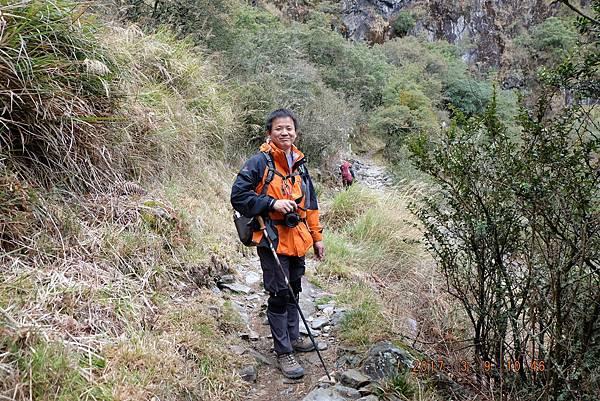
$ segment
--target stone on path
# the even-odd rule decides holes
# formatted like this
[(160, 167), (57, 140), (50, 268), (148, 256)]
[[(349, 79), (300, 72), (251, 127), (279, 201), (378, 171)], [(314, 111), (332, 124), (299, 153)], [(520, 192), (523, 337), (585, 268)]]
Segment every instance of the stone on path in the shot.
[(245, 274), (245, 281), (248, 286), (251, 286), (261, 281), (261, 277), (258, 273), (251, 271)]
[(347, 310), (343, 308), (335, 308), (334, 311), (332, 318), (332, 322), (334, 325), (338, 325), (347, 313)]
[[(300, 322), (300, 327), (299, 331), (301, 334), (308, 335), (308, 332), (306, 328), (303, 323), (304, 322)], [(311, 332), (313, 335), (313, 337), (318, 337), (320, 334), (320, 330), (313, 329), (315, 330), (311, 330)]]
[(242, 355), (246, 352), (246, 348), (245, 347), (236, 345), (233, 345), (229, 347), (230, 351), (237, 355)]
[(370, 378), (365, 375), (357, 370), (351, 369), (342, 373), (340, 380), (342, 384), (352, 388), (357, 389), (368, 384), (370, 382)]
[(307, 318), (313, 314), (314, 314), (316, 310), (314, 304), (313, 300), (310, 296), (306, 295), (304, 295), (304, 292), (301, 292), (299, 302), (300, 308), (305, 317), (306, 318)]
[(254, 357), (257, 362), (267, 365), (272, 365), (273, 363), (265, 356), (259, 352), (253, 349), (249, 349), (248, 352), (248, 353)]
[(353, 388), (344, 386), (339, 384), (334, 385), (334, 390), (340, 394), (345, 397), (353, 400), (357, 399), (361, 397), (361, 395), (359, 391)]
[(242, 332), (239, 333), (239, 335), (242, 339), (247, 340), (256, 341), (260, 339), (260, 335), (255, 331), (249, 327), (248, 328), (247, 326), (246, 331)]
[(363, 397), (357, 400), (358, 401), (378, 401), (378, 397), (374, 395), (369, 395), (365, 397)]
[(254, 291), (249, 287), (245, 285), (238, 283), (223, 283), (218, 285), (222, 288), (223, 288), (227, 289), (235, 293), (241, 293), (247, 295)]
[(306, 397), (304, 397), (302, 401), (349, 401), (332, 388), (317, 388), (309, 393)]
[(311, 328), (316, 329), (320, 329), (329, 324), (329, 319), (326, 317), (319, 317), (315, 319), (314, 319), (311, 325)]
[(322, 351), (327, 349), (328, 347), (328, 343), (324, 341), (316, 341), (317, 343), (317, 347), (319, 351)]
[(231, 274), (227, 274), (222, 276), (218, 279), (218, 283), (219, 285), (226, 284), (230, 284), (235, 282), (235, 275)]
[(255, 366), (253, 365), (248, 365), (239, 370), (239, 372), (238, 372), (242, 378), (244, 380), (248, 382), (256, 382), (257, 378), (257, 370)]

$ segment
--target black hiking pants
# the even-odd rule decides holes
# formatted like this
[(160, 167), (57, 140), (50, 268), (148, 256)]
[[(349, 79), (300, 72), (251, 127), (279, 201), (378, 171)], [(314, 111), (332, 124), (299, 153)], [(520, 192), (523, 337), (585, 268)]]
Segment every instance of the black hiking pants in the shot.
[(299, 338), (299, 314), (292, 296), (298, 300), (301, 289), (301, 279), (305, 272), (305, 257), (277, 255), (293, 290), (293, 295), (289, 292), (283, 276), (269, 247), (258, 247), (257, 252), (260, 259), (263, 276), (263, 282), (265, 289), (270, 295), (268, 300), (267, 315), (273, 339), (275, 352), (279, 355), (293, 352), (292, 342)]

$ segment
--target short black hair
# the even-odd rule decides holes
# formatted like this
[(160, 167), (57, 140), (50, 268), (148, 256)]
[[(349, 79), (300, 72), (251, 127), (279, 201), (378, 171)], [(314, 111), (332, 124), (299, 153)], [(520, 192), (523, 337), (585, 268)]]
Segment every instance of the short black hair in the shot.
[(267, 132), (271, 132), (272, 126), (273, 121), (277, 118), (283, 118), (288, 117), (292, 119), (294, 123), (294, 125), (296, 132), (299, 128), (298, 120), (294, 113), (290, 110), (285, 108), (281, 108), (276, 110), (271, 113), (267, 119), (266, 124), (266, 128)]

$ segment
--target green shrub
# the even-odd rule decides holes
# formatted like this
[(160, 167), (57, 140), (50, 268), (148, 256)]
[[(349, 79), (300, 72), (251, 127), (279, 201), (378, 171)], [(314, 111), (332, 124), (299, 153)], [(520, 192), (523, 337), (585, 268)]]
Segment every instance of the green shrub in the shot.
[(534, 27), (531, 31), (529, 38), (523, 37), (523, 44), (527, 47), (534, 49), (539, 57), (541, 57), (546, 62), (555, 63), (561, 61), (575, 45), (577, 41), (577, 34), (576, 29), (565, 21), (557, 17), (550, 17)]
[(400, 11), (397, 16), (392, 25), (395, 33), (399, 36), (404, 36), (408, 34), (408, 32), (414, 28), (416, 22), (415, 18), (412, 13), (405, 11)]
[(318, 163), (346, 148), (360, 114), (360, 109), (354, 101), (346, 99), (323, 81), (321, 71), (305, 59), (300, 38), (303, 28), (296, 24), (285, 26), (270, 19), (264, 11), (242, 8), (238, 15), (236, 37), (236, 42), (228, 54), (231, 66), (236, 72), (235, 79), (239, 89), (244, 124), (246, 128), (233, 143), (232, 149), (255, 151), (264, 138), (264, 122), (268, 114), (276, 108), (287, 107), (295, 111), (300, 121), (300, 132), (298, 144), (311, 160)]
[(380, 105), (382, 101), (382, 92), (395, 69), (385, 59), (384, 55), (375, 48), (370, 48), (364, 44), (353, 44), (347, 41), (339, 34), (330, 30), (328, 26), (322, 26), (323, 22), (315, 18), (306, 27), (302, 33), (303, 48), (312, 63), (318, 66), (323, 80), (327, 85), (334, 89), (342, 92), (347, 96), (354, 98), (361, 103), (364, 110), (370, 110)]
[(233, 18), (236, 9), (240, 6), (240, 2), (236, 0), (158, 0), (150, 2), (133, 0), (118, 0), (118, 3), (125, 12), (124, 17), (153, 30), (165, 24), (180, 37), (192, 37), (196, 43), (203, 43), (214, 49), (225, 49), (233, 43), (234, 37), (232, 32), (234, 23)]
[(467, 115), (472, 115), (484, 111), (492, 95), (492, 87), (491, 83), (476, 79), (470, 75), (464, 62), (456, 62), (451, 64), (445, 76), (444, 85), (444, 94), (447, 102), (456, 107)]
[[(414, 142), (412, 148), (418, 168), (431, 175), (439, 188), (439, 195), (425, 199), (418, 213), (426, 231), (426, 238), (454, 296), (460, 301), (469, 317), (477, 361), (491, 361), (492, 365), (505, 364), (504, 353), (512, 354), (511, 359), (522, 364), (538, 361), (552, 361), (552, 369), (542, 376), (533, 371), (523, 372), (519, 380), (506, 383), (506, 393), (514, 395), (514, 390), (528, 389), (533, 399), (546, 398), (567, 399), (576, 393), (581, 400), (598, 399), (596, 368), (600, 351), (596, 339), (600, 338), (599, 313), (590, 314), (589, 299), (600, 299), (600, 231), (595, 227), (600, 206), (600, 177), (597, 173), (600, 142), (590, 133), (596, 122), (591, 120), (587, 110), (578, 105), (566, 107), (557, 115), (549, 118), (548, 101), (544, 93), (532, 118), (525, 109), (520, 117), (522, 128), (515, 137), (499, 119), (494, 96), (483, 116), (466, 120), (458, 112), (459, 120), (437, 141), (422, 140)], [(575, 71), (561, 68), (556, 72), (570, 82), (577, 82), (582, 77), (569, 75)], [(588, 60), (583, 59), (581, 69), (592, 73)]]

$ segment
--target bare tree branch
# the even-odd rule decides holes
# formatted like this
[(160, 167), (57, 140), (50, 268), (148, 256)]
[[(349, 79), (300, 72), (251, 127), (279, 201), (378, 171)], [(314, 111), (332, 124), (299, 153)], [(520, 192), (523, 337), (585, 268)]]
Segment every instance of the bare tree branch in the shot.
[(554, 2), (554, 3), (558, 2), (564, 4), (576, 13), (582, 17), (595, 24), (600, 25), (600, 21), (597, 20), (585, 14), (580, 10), (578, 8), (571, 4), (569, 0), (558, 0)]

